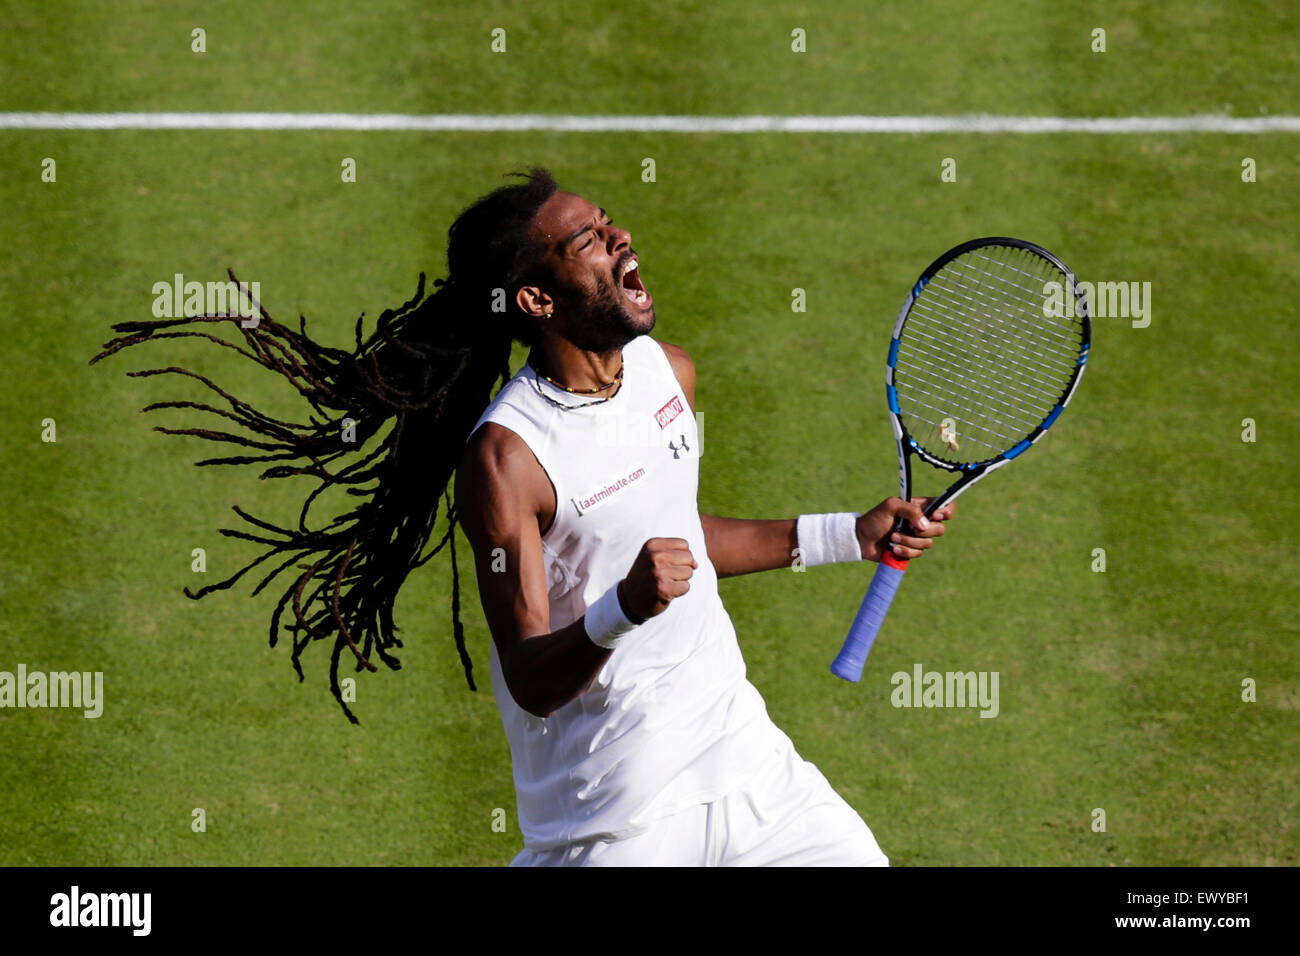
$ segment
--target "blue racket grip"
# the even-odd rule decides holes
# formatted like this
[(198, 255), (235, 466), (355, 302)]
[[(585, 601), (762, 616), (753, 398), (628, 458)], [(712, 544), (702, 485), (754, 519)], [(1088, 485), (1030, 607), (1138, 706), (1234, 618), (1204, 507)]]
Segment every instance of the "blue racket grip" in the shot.
[(831, 666), (831, 673), (845, 680), (857, 683), (861, 678), (867, 657), (902, 581), (908, 562), (887, 552), (882, 558), (841, 650)]

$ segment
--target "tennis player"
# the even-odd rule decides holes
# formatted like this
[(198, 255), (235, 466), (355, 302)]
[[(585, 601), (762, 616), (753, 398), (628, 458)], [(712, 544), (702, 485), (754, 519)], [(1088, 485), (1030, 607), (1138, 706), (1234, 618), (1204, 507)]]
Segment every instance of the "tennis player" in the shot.
[[(865, 513), (809, 514), (786, 520), (749, 520), (700, 515), (697, 504), (700, 436), (694, 414), (695, 367), (684, 349), (651, 338), (657, 317), (629, 234), (583, 196), (557, 190), (541, 204), (527, 231), (538, 255), (532, 280), (508, 290), (510, 306), (537, 330), (528, 362), (505, 384), (475, 425), (456, 473), (455, 490), (459, 519), (474, 549), (479, 590), (492, 637), (491, 680), (511, 752), (523, 849), (511, 865), (888, 865), (869, 827), (772, 721), (747, 674), (735, 631), (718, 594), (719, 577), (840, 561), (878, 560), (885, 547), (913, 559), (930, 547), (955, 509), (945, 506), (929, 521), (921, 514), (925, 501), (886, 500)], [(914, 523), (918, 537), (889, 535), (897, 515)]]

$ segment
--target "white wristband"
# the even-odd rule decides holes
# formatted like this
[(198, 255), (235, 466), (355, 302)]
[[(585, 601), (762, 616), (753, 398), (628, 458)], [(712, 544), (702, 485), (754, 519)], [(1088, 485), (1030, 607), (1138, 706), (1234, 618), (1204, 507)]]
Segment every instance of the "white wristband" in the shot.
[(856, 530), (856, 520), (861, 513), (843, 513), (813, 514), (800, 515), (797, 519), (797, 539), (804, 565), (808, 567), (831, 563), (857, 561), (863, 560)]
[(620, 638), (637, 626), (623, 612), (618, 596), (618, 585), (617, 583), (588, 608), (584, 617), (584, 628), (591, 641), (602, 648), (612, 649), (616, 646)]

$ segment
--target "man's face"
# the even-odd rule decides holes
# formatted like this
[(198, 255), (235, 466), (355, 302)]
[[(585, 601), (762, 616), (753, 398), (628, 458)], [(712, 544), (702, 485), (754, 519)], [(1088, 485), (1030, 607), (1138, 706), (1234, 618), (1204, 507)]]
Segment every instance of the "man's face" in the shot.
[[(520, 307), (537, 315), (551, 310), (553, 316), (539, 320), (550, 324), (553, 329), (581, 349), (598, 352), (611, 351), (652, 330), (655, 323), (653, 300), (640, 281), (636, 255), (630, 245), (630, 233), (613, 225), (603, 210), (575, 194), (558, 192), (540, 208), (532, 226), (533, 236), (546, 250), (543, 262), (553, 281), (540, 287), (525, 287), (518, 295)], [(548, 304), (538, 297), (547, 294), (554, 300)]]

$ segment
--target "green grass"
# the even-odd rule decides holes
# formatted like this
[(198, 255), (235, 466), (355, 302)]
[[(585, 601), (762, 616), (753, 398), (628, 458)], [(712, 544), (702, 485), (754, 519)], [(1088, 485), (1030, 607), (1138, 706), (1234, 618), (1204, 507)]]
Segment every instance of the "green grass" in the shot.
[[(1300, 268), (1300, 140), (1286, 136), (1061, 137), (41, 132), (0, 131), (0, 291), (5, 301), (0, 449), (7, 499), (0, 513), (0, 670), (103, 670), (107, 703), (98, 721), (66, 711), (0, 710), (0, 864), (502, 864), (518, 850), (508, 752), (487, 684), (487, 641), (471, 573), (461, 580), (481, 693), (467, 692), (449, 635), (450, 567), (436, 560), (412, 578), (399, 603), (403, 672), (360, 677), (359, 728), (347, 724), (326, 689), (324, 648), (307, 654), (308, 684), (298, 685), (284, 648), (265, 647), (272, 598), (239, 591), (188, 602), (190, 550), (207, 548), (210, 583), (256, 553), (215, 533), (238, 502), (277, 518), (288, 514), (300, 489), (268, 487), (247, 472), (192, 468), (203, 443), (150, 433), (141, 405), (201, 391), (184, 382), (124, 378), (149, 362), (198, 366), (241, 395), (275, 396), (278, 384), (209, 349), (175, 346), (86, 366), (117, 320), (148, 317), (153, 282), (172, 276), (257, 279), (273, 316), (308, 315), (318, 336), (345, 345), (356, 318), (409, 298), (420, 270), (440, 275), (450, 219), (509, 170), (538, 161), (631, 229), (667, 340), (686, 345), (699, 367), (697, 407), (705, 420), (700, 509), (751, 518), (867, 507), (895, 490), (896, 462), (881, 399), (884, 343), (906, 286), (933, 255), (974, 234), (1020, 234), (1060, 252), (1084, 278), (1153, 282), (1152, 326), (1098, 320), (1091, 364), (1074, 404), (1042, 447), (970, 493), (942, 546), (915, 566), (859, 686), (841, 684), (826, 671), (868, 578), (860, 565), (734, 578), (721, 584), (754, 680), (776, 721), (861, 812), (895, 864), (1297, 864), (1300, 851), (1293, 810), (1300, 676), (1292, 602), (1297, 565), (1291, 465), (1300, 435), (1292, 286)], [(568, 4), (566, 16), (501, 3), (454, 15), (386, 1), (364, 15), (333, 2), (273, 21), (255, 5), (57, 5), (46, 12), (0, 10), (0, 108), (649, 113), (1039, 113), (1091, 115), (1288, 112), (1298, 101), (1296, 12), (1279, 4), (1005, 6), (970, 14), (952, 6), (670, 4), (655, 15)], [(918, 662), (933, 670), (991, 670), (1001, 674), (1001, 714), (892, 708), (889, 676)], [(506, 25), (511, 52), (492, 59), (486, 32)], [(810, 30), (805, 59), (787, 52), (792, 27)], [(1109, 53), (1087, 52), (1091, 27), (1108, 26)], [(209, 29), (206, 57), (189, 54), (189, 29)], [(359, 182), (339, 182), (342, 157), (358, 159)], [(1242, 157), (1258, 160), (1258, 183), (1240, 182)], [(939, 182), (942, 158), (958, 160), (958, 182)], [(58, 183), (39, 182), (45, 156), (58, 160)], [(792, 288), (807, 290), (808, 313), (790, 312)], [(1258, 681), (1258, 703), (1240, 702), (1244, 677)], [(57, 444), (38, 440), (45, 417), (57, 420)], [(645, 156), (657, 159), (658, 182), (640, 182)], [(508, 833), (492, 832), (493, 809), (508, 811)], [(1096, 547), (1106, 548), (1107, 573), (1089, 571)], [(195, 807), (207, 810), (207, 833), (190, 831)], [(1106, 810), (1107, 832), (1091, 832), (1092, 809)], [(1258, 441), (1240, 441), (1245, 417), (1257, 421)]]

